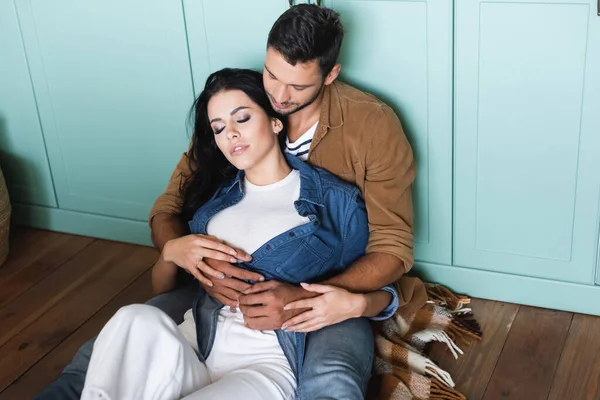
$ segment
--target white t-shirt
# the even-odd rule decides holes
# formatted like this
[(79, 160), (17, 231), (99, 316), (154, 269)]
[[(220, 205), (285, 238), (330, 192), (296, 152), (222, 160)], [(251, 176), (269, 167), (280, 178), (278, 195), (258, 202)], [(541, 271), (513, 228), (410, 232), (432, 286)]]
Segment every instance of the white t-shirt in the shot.
[(318, 124), (318, 121), (310, 128), (298, 139), (292, 143), (286, 137), (286, 145), (285, 152), (296, 156), (302, 160), (307, 162), (309, 150)]
[(291, 229), (309, 222), (309, 218), (300, 216), (293, 203), (299, 198), (300, 190), (300, 174), (298, 170), (292, 169), (288, 176), (278, 182), (264, 186), (255, 186), (246, 179), (243, 184), (244, 196), (240, 202), (223, 210), (210, 219), (207, 225), (207, 233), (216, 237), (235, 247), (239, 248), (251, 254), (267, 242), (278, 235)]

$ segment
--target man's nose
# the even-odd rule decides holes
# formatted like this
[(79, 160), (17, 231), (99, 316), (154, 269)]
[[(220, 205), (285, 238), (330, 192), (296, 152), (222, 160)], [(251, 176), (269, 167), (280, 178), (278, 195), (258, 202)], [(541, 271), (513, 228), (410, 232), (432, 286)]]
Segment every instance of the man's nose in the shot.
[(287, 85), (279, 84), (273, 94), (275, 101), (279, 104), (284, 104), (289, 101), (289, 93), (287, 89)]

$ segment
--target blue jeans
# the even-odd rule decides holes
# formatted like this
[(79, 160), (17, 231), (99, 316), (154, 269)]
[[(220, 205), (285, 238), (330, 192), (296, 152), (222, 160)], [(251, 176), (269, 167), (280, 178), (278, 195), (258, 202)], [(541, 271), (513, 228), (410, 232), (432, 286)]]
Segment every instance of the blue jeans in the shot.
[[(297, 400), (352, 399), (364, 399), (373, 361), (373, 336), (369, 321), (363, 318), (349, 320), (311, 333), (307, 336), (306, 353), (297, 391)], [(80, 348), (69, 365), (65, 367), (60, 377), (36, 396), (33, 400), (78, 400), (82, 392), (95, 338), (91, 338)], [(178, 324), (182, 322), (185, 311), (190, 308), (197, 293), (197, 283), (193, 283), (155, 297), (146, 302), (164, 311)]]

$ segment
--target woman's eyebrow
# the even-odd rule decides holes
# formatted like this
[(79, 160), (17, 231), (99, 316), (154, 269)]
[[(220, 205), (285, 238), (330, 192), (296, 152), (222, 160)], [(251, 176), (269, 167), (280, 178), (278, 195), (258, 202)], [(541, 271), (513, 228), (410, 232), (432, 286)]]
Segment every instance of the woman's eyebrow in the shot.
[[(249, 109), (249, 107), (245, 106), (240, 106), (231, 111), (230, 114), (232, 116), (239, 111), (246, 109)], [(223, 119), (219, 118), (215, 118), (210, 121), (211, 125), (214, 122), (220, 121)]]

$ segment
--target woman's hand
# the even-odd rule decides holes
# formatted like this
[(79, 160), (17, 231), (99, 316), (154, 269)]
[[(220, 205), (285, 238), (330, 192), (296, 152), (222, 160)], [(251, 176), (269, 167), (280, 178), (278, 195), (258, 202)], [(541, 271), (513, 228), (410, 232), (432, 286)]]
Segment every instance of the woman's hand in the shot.
[(302, 283), (301, 286), (306, 290), (312, 292), (321, 293), (321, 295), (313, 298), (295, 301), (286, 305), (283, 310), (289, 310), (305, 308), (311, 309), (290, 319), (283, 324), (282, 329), (290, 331), (301, 332), (309, 332), (318, 330), (324, 327), (344, 321), (348, 319), (362, 316), (367, 306), (365, 296), (361, 294), (356, 294), (335, 286), (316, 284), (310, 284)]
[(206, 277), (209, 276), (221, 279), (225, 278), (224, 274), (210, 267), (204, 262), (204, 258), (210, 258), (223, 261), (230, 263), (236, 263), (240, 261), (249, 261), (253, 258), (245, 252), (225, 244), (222, 240), (212, 236), (199, 234), (190, 234), (167, 242), (164, 247), (161, 256), (165, 262), (172, 263), (182, 268), (191, 274), (204, 285), (212, 287), (213, 283)]

